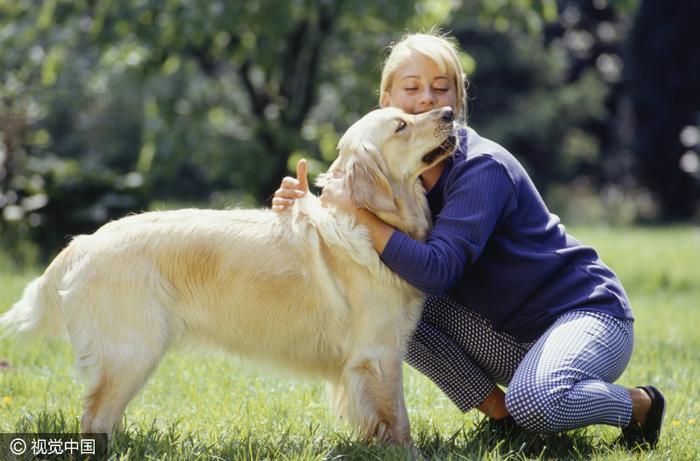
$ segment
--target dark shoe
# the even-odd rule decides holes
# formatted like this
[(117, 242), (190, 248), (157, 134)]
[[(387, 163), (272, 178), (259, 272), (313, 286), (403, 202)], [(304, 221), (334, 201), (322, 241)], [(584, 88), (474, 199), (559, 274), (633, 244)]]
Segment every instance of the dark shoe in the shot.
[(653, 386), (644, 386), (639, 388), (645, 391), (651, 399), (651, 406), (647, 414), (643, 425), (635, 424), (631, 424), (627, 427), (622, 429), (621, 442), (629, 448), (637, 446), (647, 447), (653, 449), (657, 445), (665, 412), (666, 405), (664, 396), (658, 389)]

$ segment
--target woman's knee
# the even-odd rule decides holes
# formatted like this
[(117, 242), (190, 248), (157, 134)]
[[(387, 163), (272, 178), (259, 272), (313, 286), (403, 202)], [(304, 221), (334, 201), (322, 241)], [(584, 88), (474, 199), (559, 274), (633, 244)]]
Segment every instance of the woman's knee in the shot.
[(556, 432), (562, 430), (562, 421), (559, 415), (559, 403), (564, 397), (565, 389), (540, 383), (529, 382), (511, 384), (506, 393), (506, 408), (520, 426), (532, 432)]

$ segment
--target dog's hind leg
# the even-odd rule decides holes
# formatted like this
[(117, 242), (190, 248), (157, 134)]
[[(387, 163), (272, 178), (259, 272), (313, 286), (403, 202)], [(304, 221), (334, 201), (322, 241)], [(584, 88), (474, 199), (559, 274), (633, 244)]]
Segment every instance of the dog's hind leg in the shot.
[(144, 351), (140, 357), (128, 361), (114, 360), (114, 357), (107, 358), (98, 373), (96, 381), (86, 395), (84, 411), (81, 423), (81, 432), (104, 433), (109, 434), (116, 430), (120, 430), (123, 414), (127, 405), (143, 386), (148, 378), (159, 362), (162, 356), (163, 351)]
[(160, 361), (169, 343), (169, 333), (162, 308), (151, 299), (149, 304), (131, 299), (119, 299), (128, 307), (108, 302), (79, 318), (73, 317), (67, 324), (78, 362), (79, 368), (91, 378), (92, 382), (85, 399), (84, 412), (81, 423), (81, 431), (107, 433), (120, 429), (124, 410), (133, 397), (137, 394)]

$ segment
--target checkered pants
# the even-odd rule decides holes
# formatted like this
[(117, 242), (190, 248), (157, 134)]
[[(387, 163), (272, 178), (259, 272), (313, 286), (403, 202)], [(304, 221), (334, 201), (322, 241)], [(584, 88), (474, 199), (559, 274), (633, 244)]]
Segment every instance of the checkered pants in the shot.
[(424, 308), (424, 313), (408, 346), (406, 361), (433, 381), (463, 412), (476, 407), (492, 392), (497, 384), (508, 386), (506, 394), (506, 407), (519, 425), (534, 432), (556, 432), (597, 424), (627, 426), (631, 418), (632, 402), (626, 388), (611, 383), (622, 374), (631, 356), (633, 341), (632, 321), (615, 318), (598, 312), (574, 311), (564, 314), (535, 342), (521, 344), (513, 336), (494, 330), (488, 320), (447, 297), (429, 297)]

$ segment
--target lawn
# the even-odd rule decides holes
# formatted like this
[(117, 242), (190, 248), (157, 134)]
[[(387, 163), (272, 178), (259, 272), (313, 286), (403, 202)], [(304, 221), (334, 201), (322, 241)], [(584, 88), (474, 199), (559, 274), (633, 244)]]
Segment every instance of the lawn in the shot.
[[(619, 382), (625, 385), (653, 384), (665, 392), (668, 402), (664, 431), (658, 448), (654, 452), (627, 451), (612, 444), (620, 430), (599, 426), (548, 437), (535, 436), (502, 441), (489, 437), (475, 411), (463, 415), (425, 378), (406, 366), (405, 390), (413, 432), (421, 454), (427, 458), (450, 459), (658, 459), (691, 460), (700, 458), (700, 333), (700, 229), (688, 227), (661, 228), (575, 228), (571, 232), (582, 241), (597, 248), (603, 259), (619, 274), (629, 294), (637, 319), (635, 326), (636, 343), (632, 361)], [(396, 448), (360, 443), (346, 423), (336, 420), (326, 407), (323, 384), (265, 369), (219, 352), (180, 344), (165, 360), (141, 393), (132, 402), (126, 412), (126, 432), (113, 440), (110, 454), (115, 459), (404, 459), (408, 453)], [(77, 430), (84, 386), (72, 365), (74, 360), (68, 343), (60, 339), (20, 341), (4, 338), (0, 344), (0, 388), (0, 432), (68, 432)], [(36, 275), (38, 271), (14, 272), (0, 270), (0, 312), (7, 308), (20, 296), (23, 286)], [(7, 450), (0, 446), (0, 460)]]

